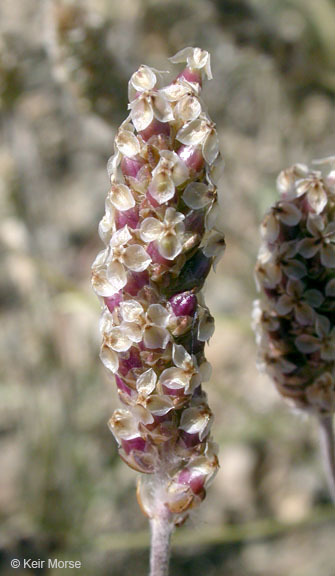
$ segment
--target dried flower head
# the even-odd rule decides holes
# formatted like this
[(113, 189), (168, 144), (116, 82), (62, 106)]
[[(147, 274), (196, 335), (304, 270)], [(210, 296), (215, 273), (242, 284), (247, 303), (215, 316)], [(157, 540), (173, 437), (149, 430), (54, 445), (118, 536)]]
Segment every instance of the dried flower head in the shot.
[(123, 407), (116, 410), (108, 424), (118, 443), (121, 457), (129, 466), (143, 474), (138, 485), (138, 500), (145, 514), (154, 519), (164, 508), (172, 523), (178, 524), (184, 521), (189, 511), (204, 499), (206, 487), (218, 469), (217, 449), (210, 436), (210, 429), (213, 418), (201, 385), (210, 378), (210, 367), (204, 356), (205, 343), (213, 333), (213, 320), (203, 301), (200, 291), (213, 263), (221, 256), (224, 246), (223, 234), (215, 228), (217, 212), (217, 188), (219, 149), (215, 126), (208, 116), (200, 97), (203, 77), (211, 78), (209, 53), (198, 48), (186, 48), (170, 60), (177, 63), (186, 61), (187, 65), (175, 80), (163, 86), (161, 73), (147, 66), (141, 66), (131, 77), (129, 84), (129, 115), (119, 128), (115, 140), (115, 152), (108, 164), (111, 186), (106, 202), (106, 211), (98, 229), (106, 248), (97, 256), (92, 268), (92, 285), (102, 302), (101, 333), (102, 337), (101, 360), (114, 376)]
[[(335, 504), (335, 445), (333, 425), (333, 416), (335, 409), (335, 383), (334, 372), (335, 350), (335, 171), (331, 170), (324, 178), (321, 172), (300, 164), (280, 173), (277, 182), (280, 198), (266, 215), (261, 225), (262, 243), (256, 267), (256, 282), (263, 297), (254, 304), (253, 321), (258, 347), (258, 366), (272, 377), (280, 394), (298, 408), (316, 416), (319, 423), (321, 451), (331, 497)], [(335, 156), (315, 162), (317, 164), (334, 164)]]
[(259, 367), (269, 373), (281, 394), (299, 408), (318, 414), (332, 414), (335, 409), (334, 363), (335, 357), (335, 191), (333, 171), (324, 177), (320, 171), (310, 169), (303, 165), (296, 165), (279, 175), (277, 182), (280, 198), (266, 215), (261, 225), (262, 243), (256, 267), (257, 284), (263, 298), (255, 303), (253, 319), (259, 350)]

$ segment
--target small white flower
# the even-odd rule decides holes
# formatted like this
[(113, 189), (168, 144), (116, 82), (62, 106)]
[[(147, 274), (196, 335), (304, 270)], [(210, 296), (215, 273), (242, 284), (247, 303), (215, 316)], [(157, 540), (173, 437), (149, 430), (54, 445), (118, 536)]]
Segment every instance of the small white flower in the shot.
[(302, 334), (295, 339), (296, 346), (302, 353), (307, 354), (319, 351), (321, 359), (329, 362), (335, 360), (335, 327), (331, 328), (330, 322), (328, 318), (318, 314), (315, 325), (315, 330), (316, 336), (309, 334)]
[(335, 409), (335, 384), (333, 375), (329, 372), (326, 372), (314, 381), (312, 385), (307, 388), (306, 392), (306, 396), (308, 401), (312, 406), (312, 407), (318, 411), (328, 412), (333, 414)]
[(145, 242), (150, 242), (157, 241), (158, 250), (163, 257), (169, 260), (174, 260), (181, 252), (183, 248), (183, 235), (185, 227), (183, 221), (185, 217), (182, 213), (178, 212), (173, 207), (168, 207), (166, 210), (163, 221), (158, 220), (157, 218), (149, 217), (144, 220), (141, 225), (140, 232), (141, 239)]
[(304, 257), (308, 259), (314, 257), (319, 251), (321, 263), (325, 266), (331, 268), (335, 268), (335, 222), (330, 222), (326, 227), (323, 219), (319, 216), (312, 217), (310, 215), (307, 220), (307, 228), (312, 236), (301, 240), (299, 244), (299, 253)]
[(210, 231), (210, 232), (206, 240), (206, 242), (203, 248), (203, 252), (206, 257), (213, 258), (213, 268), (215, 272), (217, 265), (223, 255), (226, 247), (224, 236), (222, 232), (221, 232), (214, 229)]
[(151, 259), (142, 246), (135, 244), (127, 245), (132, 238), (127, 225), (125, 227), (115, 232), (110, 241), (107, 262), (107, 278), (114, 291), (111, 295), (122, 289), (127, 284), (127, 269), (136, 272), (142, 272), (149, 266)]
[(122, 124), (119, 130), (115, 139), (115, 145), (119, 152), (125, 156), (130, 158), (135, 156), (140, 153), (141, 148), (140, 143), (138, 139), (133, 132), (134, 128), (130, 123)]
[(219, 153), (219, 143), (215, 125), (205, 114), (201, 114), (198, 118), (187, 123), (179, 130), (175, 138), (184, 145), (201, 146), (203, 155), (206, 161), (211, 165), (215, 160)]
[(204, 381), (209, 379), (211, 370), (208, 362), (203, 362), (199, 367), (195, 356), (188, 353), (182, 345), (173, 344), (173, 349), (172, 356), (175, 367), (168, 368), (163, 371), (159, 379), (160, 386), (165, 386), (171, 389), (184, 389), (186, 395), (190, 393)]
[(178, 52), (172, 57), (168, 59), (173, 63), (181, 63), (186, 62), (189, 68), (199, 70), (203, 69), (208, 79), (212, 79), (212, 75), (210, 63), (210, 54), (206, 51), (199, 48), (187, 47)]
[(286, 170), (281, 171), (277, 179), (277, 187), (278, 191), (285, 201), (294, 200), (297, 196), (296, 183), (298, 179), (305, 178), (309, 173), (309, 168), (305, 165), (301, 164), (297, 164)]
[(256, 281), (259, 288), (263, 285), (267, 288), (272, 289), (278, 285), (282, 278), (283, 273), (290, 278), (299, 280), (307, 274), (307, 270), (305, 264), (294, 258), (298, 251), (298, 244), (294, 241), (284, 242), (277, 250), (272, 252), (263, 244), (260, 250), (256, 267)]
[(107, 198), (107, 202), (110, 202), (116, 210), (123, 211), (127, 211), (135, 206), (135, 201), (130, 188), (124, 184), (117, 183), (113, 183)]
[(149, 191), (153, 198), (160, 204), (164, 204), (173, 198), (175, 194), (175, 187), (179, 186), (185, 182), (189, 175), (188, 169), (184, 163), (175, 152), (164, 150), (160, 152), (160, 159), (152, 174), (152, 180), (149, 187)]
[(170, 316), (166, 309), (161, 304), (151, 304), (146, 311), (138, 301), (134, 300), (129, 300), (120, 303), (120, 311), (123, 319), (127, 325), (128, 333), (135, 343), (142, 341), (147, 349), (165, 348), (170, 340), (170, 334), (167, 328)]
[(103, 332), (103, 341), (100, 353), (100, 357), (104, 365), (113, 373), (117, 372), (119, 365), (118, 354), (121, 352), (127, 352), (133, 343), (126, 324), (122, 324), (119, 326), (114, 326)]
[(293, 310), (297, 322), (302, 325), (307, 325), (312, 323), (315, 315), (314, 308), (318, 308), (323, 302), (324, 298), (321, 292), (315, 289), (305, 290), (305, 286), (301, 281), (290, 279), (289, 278), (286, 289), (286, 294), (281, 295), (276, 303), (275, 308), (279, 315), (286, 315)]
[(157, 78), (155, 72), (150, 68), (146, 66), (141, 66), (132, 76), (129, 83), (129, 98), (130, 102), (129, 106), (131, 119), (138, 133), (148, 127), (154, 118), (162, 122), (168, 122), (173, 120), (173, 112), (170, 104), (161, 92), (154, 90), (157, 82)]
[(179, 428), (189, 434), (197, 434), (199, 437), (200, 442), (208, 435), (211, 425), (213, 421), (213, 416), (210, 410), (206, 404), (195, 406), (183, 410), (180, 423)]
[(183, 194), (183, 199), (185, 203), (189, 208), (198, 210), (204, 208), (215, 201), (217, 196), (217, 192), (215, 188), (206, 184), (202, 182), (192, 182), (187, 185)]
[(275, 242), (278, 237), (280, 230), (280, 222), (288, 226), (296, 226), (300, 221), (302, 216), (301, 212), (294, 204), (287, 202), (278, 202), (266, 216), (263, 221), (260, 228), (262, 237), (270, 243)]
[(316, 214), (320, 214), (324, 209), (327, 203), (327, 195), (323, 181), (320, 172), (311, 172), (310, 174), (296, 183), (296, 189), (298, 198), (299, 197), (306, 194), (307, 199), (309, 204)]
[(176, 103), (173, 111), (175, 120), (184, 123), (194, 120), (201, 114), (202, 109), (201, 104), (197, 96), (198, 90), (194, 89), (196, 85), (190, 83), (185, 80), (178, 79), (177, 81), (162, 89), (160, 92), (164, 94), (168, 101)]

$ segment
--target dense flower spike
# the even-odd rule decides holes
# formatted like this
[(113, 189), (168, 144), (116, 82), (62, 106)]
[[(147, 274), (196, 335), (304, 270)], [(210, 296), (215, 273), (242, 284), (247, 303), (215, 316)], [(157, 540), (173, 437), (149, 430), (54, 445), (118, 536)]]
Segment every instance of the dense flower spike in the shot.
[(282, 396), (294, 401), (295, 405), (312, 412), (332, 414), (335, 409), (334, 368), (335, 354), (335, 220), (335, 188), (332, 173), (323, 178), (321, 171), (311, 170), (306, 166), (296, 165), (278, 175), (278, 186), (280, 198), (265, 217), (261, 226), (263, 240), (256, 268), (257, 283), (263, 298), (255, 303), (254, 323), (259, 349), (259, 364), (272, 376)]
[[(293, 403), (295, 407), (316, 415), (320, 423), (322, 446), (331, 494), (335, 503), (335, 458), (332, 422), (335, 406), (335, 380), (334, 373), (335, 351), (335, 186), (334, 171), (323, 177), (322, 172), (310, 169), (303, 165), (295, 165), (279, 175), (277, 182), (280, 198), (266, 215), (261, 226), (263, 242), (260, 250), (256, 267), (256, 281), (262, 297), (254, 303), (253, 321), (258, 347), (258, 366), (270, 375), (281, 395)], [(334, 157), (318, 163), (334, 162)]]
[(215, 126), (208, 116), (199, 95), (204, 77), (211, 78), (210, 55), (199, 48), (186, 48), (170, 60), (176, 63), (186, 61), (186, 67), (172, 83), (161, 86), (163, 74), (146, 66), (141, 66), (132, 76), (129, 83), (129, 115), (118, 130), (115, 141), (115, 152), (108, 164), (111, 186), (106, 202), (106, 211), (99, 227), (99, 233), (106, 246), (98, 255), (92, 267), (92, 284), (103, 306), (100, 328), (102, 336), (101, 360), (115, 378), (123, 408), (115, 410), (109, 425), (118, 443), (122, 459), (131, 467), (143, 474), (138, 486), (138, 500), (145, 514), (154, 519), (163, 508), (171, 525), (183, 522), (189, 511), (204, 499), (206, 487), (218, 469), (216, 447), (210, 439), (210, 429), (213, 418), (201, 384), (210, 378), (210, 367), (204, 356), (204, 345), (213, 333), (213, 320), (204, 303), (200, 291), (211, 266), (221, 256), (224, 246), (223, 234), (215, 228), (219, 150)]

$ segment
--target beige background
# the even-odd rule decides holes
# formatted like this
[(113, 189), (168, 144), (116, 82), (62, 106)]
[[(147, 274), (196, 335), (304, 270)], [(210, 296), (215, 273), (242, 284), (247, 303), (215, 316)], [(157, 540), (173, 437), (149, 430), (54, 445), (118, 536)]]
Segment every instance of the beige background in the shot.
[(180, 544), (173, 552), (171, 575), (181, 576), (334, 576), (334, 548), (335, 526), (317, 450), (317, 434), (313, 421), (293, 414), (277, 395), (270, 381), (256, 372), (254, 339), (249, 325), (254, 290), (253, 269), (259, 241), (258, 226), (264, 210), (276, 198), (275, 179), (280, 169), (293, 163), (335, 153), (334, 116), (335, 68), (335, 2), (331, 0), (182, 0), (86, 0), (73, 3), (60, 0), (52, 12), (50, 2), (39, 0), (2, 0), (0, 7), (0, 205), (1, 221), (0, 302), (1, 318), (0, 343), (0, 570), (5, 576), (13, 574), (8, 562), (15, 557), (81, 559), (83, 575), (144, 576), (147, 570), (146, 523), (137, 506), (134, 490), (136, 475), (121, 462), (106, 424), (117, 402), (113, 386), (98, 359), (98, 303), (89, 286), (90, 266), (101, 245), (96, 231), (108, 186), (105, 164), (112, 153), (115, 130), (126, 114), (128, 76), (142, 63), (166, 70), (166, 58), (186, 45), (198, 45), (211, 52), (214, 78), (204, 92), (212, 118), (217, 122), (226, 168), (219, 194), (228, 250), (216, 273), (209, 278), (206, 295), (217, 326), (207, 354), (215, 369), (207, 392), (215, 414), (214, 435), (220, 446), (221, 468), (204, 504), (174, 541)]

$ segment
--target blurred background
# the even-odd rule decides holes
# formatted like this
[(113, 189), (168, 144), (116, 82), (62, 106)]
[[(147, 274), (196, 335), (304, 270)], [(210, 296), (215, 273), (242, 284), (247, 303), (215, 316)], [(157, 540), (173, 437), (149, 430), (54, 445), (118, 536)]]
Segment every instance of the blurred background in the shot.
[(108, 188), (106, 161), (113, 152), (113, 138), (118, 125), (126, 115), (128, 78), (143, 63), (166, 70), (166, 58), (186, 46), (199, 46), (211, 52), (214, 78), (204, 92), (212, 119), (217, 123), (226, 167), (221, 186), (222, 226), (226, 233), (227, 251), (216, 273), (209, 278), (205, 297), (216, 320), (216, 331), (207, 352), (215, 370), (207, 391), (215, 415), (214, 436), (220, 446), (221, 468), (203, 505), (187, 525), (176, 533), (170, 576), (316, 576), (334, 576), (335, 523), (317, 450), (317, 433), (313, 422), (293, 413), (278, 396), (268, 378), (258, 374), (255, 365), (256, 348), (250, 326), (250, 312), (255, 293), (253, 270), (259, 243), (258, 228), (263, 212), (276, 197), (275, 178), (282, 167), (335, 153), (335, 0), (161, 0), (55, 0), (0, 0), (0, 247), (0, 323), (0, 573), (11, 575), (10, 558), (53, 558), (81, 560), (85, 576), (143, 576), (148, 572), (147, 523), (138, 508), (134, 492), (136, 474), (121, 462), (106, 423), (117, 403), (114, 386), (99, 360), (98, 303), (90, 288), (90, 266), (101, 245), (97, 232)]

